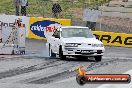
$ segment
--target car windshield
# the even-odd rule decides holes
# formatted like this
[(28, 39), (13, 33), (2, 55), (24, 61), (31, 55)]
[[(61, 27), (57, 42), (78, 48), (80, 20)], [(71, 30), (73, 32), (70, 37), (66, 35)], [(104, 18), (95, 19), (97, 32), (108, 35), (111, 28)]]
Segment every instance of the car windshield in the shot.
[(62, 37), (64, 38), (75, 37), (79, 37), (92, 38), (94, 37), (91, 31), (87, 28), (62, 28)]

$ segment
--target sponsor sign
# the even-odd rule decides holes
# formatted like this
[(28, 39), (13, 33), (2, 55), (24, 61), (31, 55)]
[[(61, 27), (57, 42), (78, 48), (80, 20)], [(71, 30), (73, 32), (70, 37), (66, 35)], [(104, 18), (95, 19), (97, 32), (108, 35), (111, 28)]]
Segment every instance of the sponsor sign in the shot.
[(62, 25), (63, 26), (70, 26), (71, 24), (71, 20), (67, 19), (61, 19), (47, 18), (39, 18), (31, 17), (30, 19), (29, 26), (30, 26), (29, 30), (29, 34), (28, 38), (41, 39), (46, 39), (48, 35), (52, 35), (55, 30), (56, 29), (58, 29), (56, 28)]
[(93, 31), (93, 34), (97, 37), (98, 37), (100, 41), (102, 41), (104, 45), (115, 46), (129, 47), (132, 47), (132, 34), (119, 33), (109, 32), (97, 31)]
[[(22, 21), (22, 23), (26, 29), (26, 38), (28, 36), (28, 32), (29, 18), (28, 17), (22, 16), (8, 15), (0, 15), (0, 24), (2, 28), (2, 26), (7, 27), (13, 27), (14, 25), (14, 21), (15, 23), (16, 19), (21, 19)], [(1, 29), (1, 28), (0, 27), (0, 29)]]
[(102, 84), (107, 83), (113, 83), (124, 84), (122, 83), (127, 84), (131, 82), (131, 76), (128, 74), (88, 74), (84, 68), (82, 67), (84, 66), (80, 66), (80, 67), (76, 69), (77, 75), (76, 76), (76, 80), (79, 85), (83, 85), (87, 83), (98, 83), (96, 84), (104, 83)]
[[(1, 39), (0, 44), (0, 54), (24, 54), (25, 52), (25, 36), (26, 38), (25, 31), (26, 29), (25, 28), (27, 27), (25, 23), (21, 17), (17, 19), (13, 19), (16, 17), (17, 18), (16, 16), (10, 16), (4, 15), (6, 16), (0, 16), (3, 17), (7, 17), (7, 18), (3, 19), (4, 18), (0, 18), (1, 22), (0, 23), (0, 27), (1, 31), (0, 32), (1, 36), (0, 39), (1, 37), (0, 41)], [(9, 20), (10, 18), (9, 22), (8, 20), (4, 20), (8, 18)], [(25, 18), (24, 20), (26, 20)]]

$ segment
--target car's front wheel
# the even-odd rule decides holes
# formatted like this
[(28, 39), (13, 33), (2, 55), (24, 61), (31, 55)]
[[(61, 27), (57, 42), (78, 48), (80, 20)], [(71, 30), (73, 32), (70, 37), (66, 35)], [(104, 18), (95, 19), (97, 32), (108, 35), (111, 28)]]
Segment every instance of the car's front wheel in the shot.
[(59, 48), (59, 56), (61, 60), (65, 60), (66, 58), (65, 54), (64, 56), (63, 53), (61, 45)]
[(96, 62), (98, 62), (102, 60), (102, 56), (96, 56), (94, 57)]
[(75, 57), (79, 60), (87, 60), (89, 58), (86, 56), (77, 56)]

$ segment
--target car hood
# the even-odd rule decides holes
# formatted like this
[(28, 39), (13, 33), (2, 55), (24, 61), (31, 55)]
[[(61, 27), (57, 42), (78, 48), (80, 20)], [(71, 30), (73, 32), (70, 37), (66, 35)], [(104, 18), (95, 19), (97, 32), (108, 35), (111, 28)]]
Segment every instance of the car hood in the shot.
[(91, 38), (77, 37), (74, 37), (70, 38), (64, 38), (60, 39), (64, 42), (62, 43), (82, 43), (95, 44), (103, 44), (103, 43), (95, 38)]

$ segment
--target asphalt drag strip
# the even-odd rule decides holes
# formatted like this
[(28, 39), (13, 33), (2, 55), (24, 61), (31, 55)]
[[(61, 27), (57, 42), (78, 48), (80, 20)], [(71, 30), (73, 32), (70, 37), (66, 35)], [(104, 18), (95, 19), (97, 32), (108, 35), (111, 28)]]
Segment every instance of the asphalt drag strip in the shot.
[[(72, 68), (71, 69), (63, 71), (63, 72), (51, 75), (47, 77), (41, 78), (41, 79), (29, 82), (29, 83), (42, 84), (46, 84), (58, 81), (67, 79), (73, 77), (77, 76), (76, 75), (75, 68), (79, 66), (77, 65), (82, 63), (80, 63), (79, 62), (75, 64), (74, 67), (73, 66), (68, 68)], [(106, 61), (100, 62), (96, 63), (98, 62), (83, 63), (85, 64), (82, 65), (87, 67), (86, 70), (88, 72), (93, 70), (97, 70), (99, 68), (110, 65), (111, 64), (113, 64), (119, 62), (124, 62), (123, 58), (122, 60), (120, 60), (117, 58), (118, 59), (113, 59), (109, 60), (111, 59), (106, 59)], [(131, 61), (132, 63), (132, 60), (127, 60), (129, 63)], [(73, 67), (75, 69), (72, 69)]]
[[(70, 57), (66, 60), (61, 60), (58, 58), (49, 58), (48, 55), (48, 50), (46, 47), (46, 41), (40, 40), (28, 40), (27, 38), (26, 43), (26, 55), (0, 55), (0, 86), (3, 86), (1, 88), (65, 88), (69, 87), (70, 88), (79, 88), (83, 86), (81, 86), (77, 84), (75, 79), (76, 75), (75, 69), (80, 65), (84, 66), (88, 74), (120, 74), (132, 69), (132, 48), (114, 47), (107, 47), (106, 45), (106, 51), (103, 57), (101, 62), (96, 62), (95, 63), (94, 58), (90, 58), (87, 60), (71, 58)], [(84, 86), (83, 88), (95, 88), (99, 86), (100, 86), (100, 84), (96, 85), (90, 84), (88, 86)]]

